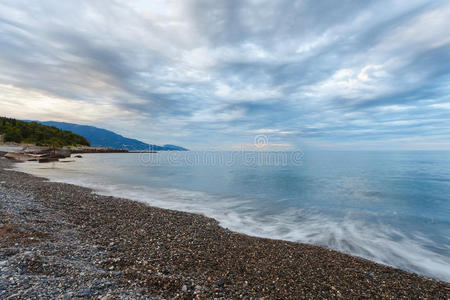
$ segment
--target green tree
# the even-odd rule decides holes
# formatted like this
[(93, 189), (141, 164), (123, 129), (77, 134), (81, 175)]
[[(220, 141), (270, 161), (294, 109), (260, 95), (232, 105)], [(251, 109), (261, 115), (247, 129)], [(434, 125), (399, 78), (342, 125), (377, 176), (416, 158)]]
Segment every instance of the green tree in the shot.
[(80, 145), (90, 146), (89, 141), (85, 138), (69, 131), (64, 131), (57, 128), (40, 124), (36, 122), (28, 122), (0, 117), (0, 134), (4, 136), (4, 142), (20, 142), (33, 143), (37, 145), (54, 145), (59, 147), (63, 146)]
[(12, 142), (19, 143), (21, 142), (23, 138), (21, 134), (19, 129), (15, 128), (13, 128), (6, 132), (4, 139), (5, 142)]

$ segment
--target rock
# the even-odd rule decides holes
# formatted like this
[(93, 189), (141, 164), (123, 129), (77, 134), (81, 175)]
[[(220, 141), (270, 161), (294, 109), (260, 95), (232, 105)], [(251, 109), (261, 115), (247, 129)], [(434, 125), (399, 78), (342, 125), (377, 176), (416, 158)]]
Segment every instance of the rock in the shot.
[(91, 294), (91, 289), (89, 288), (85, 288), (87, 289), (84, 289), (76, 293), (75, 296), (80, 297), (89, 297)]

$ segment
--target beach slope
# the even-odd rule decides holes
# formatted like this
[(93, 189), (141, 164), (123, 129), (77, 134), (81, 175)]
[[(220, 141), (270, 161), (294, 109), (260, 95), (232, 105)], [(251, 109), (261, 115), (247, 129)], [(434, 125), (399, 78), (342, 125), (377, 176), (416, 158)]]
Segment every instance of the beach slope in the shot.
[(232, 232), (219, 226), (216, 220), (199, 215), (151, 207), (145, 204), (129, 200), (97, 195), (88, 189), (68, 184), (53, 183), (41, 178), (10, 170), (12, 162), (0, 158), (0, 298), (5, 299), (11, 296), (21, 299), (70, 297), (107, 299), (121, 296), (146, 299), (150, 295), (157, 298), (202, 299), (261, 298), (273, 299), (346, 298), (407, 298), (448, 299), (450, 295), (449, 284), (320, 247), (290, 242), (252, 237)]

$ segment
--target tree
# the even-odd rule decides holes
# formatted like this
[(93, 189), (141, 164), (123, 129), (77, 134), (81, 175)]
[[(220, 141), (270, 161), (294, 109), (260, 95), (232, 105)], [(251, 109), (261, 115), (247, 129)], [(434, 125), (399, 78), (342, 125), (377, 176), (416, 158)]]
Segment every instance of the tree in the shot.
[(5, 142), (12, 142), (19, 143), (21, 142), (23, 138), (20, 132), (17, 128), (13, 128), (6, 132), (4, 139)]
[(85, 138), (69, 131), (63, 131), (55, 127), (48, 126), (35, 122), (27, 122), (8, 118), (0, 117), (0, 135), (4, 135), (4, 142), (16, 142), (18, 143), (23, 142), (41, 145), (52, 145), (54, 144), (58, 146), (83, 145), (89, 146), (90, 145), (89, 141)]

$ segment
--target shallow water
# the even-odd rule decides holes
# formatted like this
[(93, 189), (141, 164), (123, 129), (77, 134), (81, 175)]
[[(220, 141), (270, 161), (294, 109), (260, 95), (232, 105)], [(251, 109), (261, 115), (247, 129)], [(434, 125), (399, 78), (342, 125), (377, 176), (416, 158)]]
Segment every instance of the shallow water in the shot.
[(0, 144), (0, 151), (11, 152), (18, 152), (22, 150), (23, 148), (22, 146), (18, 146), (10, 145)]
[(217, 219), (224, 228), (252, 235), (321, 245), (376, 261), (450, 282), (450, 152), (430, 152), (265, 152), (162, 152), (155, 154), (86, 154), (75, 162), (42, 164), (31, 162), (16, 165), (21, 170), (57, 181), (72, 183), (93, 188), (99, 193), (138, 200), (160, 207), (200, 213)]

